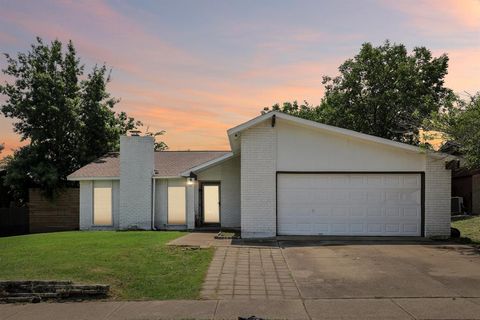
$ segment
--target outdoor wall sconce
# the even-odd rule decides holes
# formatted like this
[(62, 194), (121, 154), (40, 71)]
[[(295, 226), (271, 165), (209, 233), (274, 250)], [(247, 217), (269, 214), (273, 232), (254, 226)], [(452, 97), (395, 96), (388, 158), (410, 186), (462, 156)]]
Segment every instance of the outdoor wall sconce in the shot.
[(192, 185), (194, 184), (197, 177), (195, 173), (191, 172), (188, 178), (187, 179), (187, 185)]

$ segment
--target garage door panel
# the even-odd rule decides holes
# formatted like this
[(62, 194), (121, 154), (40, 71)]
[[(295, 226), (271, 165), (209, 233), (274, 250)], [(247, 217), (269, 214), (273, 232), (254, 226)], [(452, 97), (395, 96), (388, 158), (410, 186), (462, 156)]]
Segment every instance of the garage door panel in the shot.
[(421, 212), (420, 208), (416, 207), (403, 207), (405, 208), (401, 208), (403, 212), (403, 216), (406, 217), (412, 217), (421, 218)]
[(350, 227), (350, 229), (349, 229), (351, 233), (364, 233), (364, 224), (362, 223), (354, 223), (349, 225)]
[(403, 224), (403, 231), (407, 233), (416, 233), (420, 231), (418, 225), (414, 224)]
[(368, 223), (367, 226), (367, 228), (369, 235), (374, 234), (379, 234), (384, 232), (384, 225), (380, 223)]
[(277, 215), (278, 235), (314, 235), (318, 234), (333, 235), (375, 235), (418, 236), (421, 232), (421, 179), (419, 174), (279, 174), (277, 178)]
[(367, 216), (370, 217), (380, 217), (385, 216), (385, 213), (384, 208), (380, 207), (370, 207), (368, 208), (367, 209)]

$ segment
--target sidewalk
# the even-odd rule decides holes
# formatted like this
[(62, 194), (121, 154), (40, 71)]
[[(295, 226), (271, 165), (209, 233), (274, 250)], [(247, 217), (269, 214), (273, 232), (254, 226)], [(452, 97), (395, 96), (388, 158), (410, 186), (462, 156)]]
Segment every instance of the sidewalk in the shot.
[(0, 320), (47, 319), (63, 320), (126, 319), (236, 319), (240, 316), (244, 317), (255, 316), (267, 319), (436, 319), (480, 319), (480, 298), (400, 298), (398, 299), (329, 299), (307, 300), (249, 300), (245, 299), (215, 300), (146, 301), (105, 302), (51, 303), (27, 304), (20, 305), (8, 304), (0, 304)]
[(261, 248), (279, 248), (278, 243), (275, 239), (265, 240), (260, 241), (256, 240), (251, 241), (240, 239), (216, 239), (215, 237), (219, 232), (192, 232), (171, 241), (167, 245), (171, 246), (190, 247), (206, 248), (215, 247), (238, 247)]

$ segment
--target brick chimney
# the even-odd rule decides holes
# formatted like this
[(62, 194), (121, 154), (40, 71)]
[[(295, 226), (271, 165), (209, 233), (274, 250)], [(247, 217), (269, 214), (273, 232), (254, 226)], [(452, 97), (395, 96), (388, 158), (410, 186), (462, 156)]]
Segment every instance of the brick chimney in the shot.
[(141, 229), (151, 229), (152, 191), (152, 177), (154, 170), (154, 138), (149, 136), (140, 136), (134, 133), (132, 136), (120, 136), (120, 188), (119, 211), (119, 225), (120, 229), (138, 228)]

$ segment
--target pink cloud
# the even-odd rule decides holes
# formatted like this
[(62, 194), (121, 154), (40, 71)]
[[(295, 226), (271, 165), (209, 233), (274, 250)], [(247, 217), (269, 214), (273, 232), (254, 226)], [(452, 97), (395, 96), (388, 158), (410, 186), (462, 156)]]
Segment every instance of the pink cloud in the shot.
[[(452, 49), (445, 50), (449, 57), (449, 72), (446, 78), (446, 85), (457, 92), (461, 93), (468, 92), (470, 95), (480, 91), (480, 47), (474, 48)], [(442, 54), (439, 50), (436, 54)]]
[(401, 1), (393, 0), (380, 0), (380, 2), (404, 13), (409, 17), (409, 24), (412, 24), (420, 30), (428, 34), (439, 34), (457, 32), (459, 28), (464, 31), (479, 32), (480, 24), (480, 1), (476, 0), (444, 0), (440, 1), (436, 0), (405, 0)]
[(6, 44), (10, 44), (17, 43), (18, 41), (14, 36), (4, 31), (0, 30), (0, 43)]
[[(159, 68), (170, 67), (178, 65), (192, 65), (198, 62), (196, 58), (189, 53), (170, 44), (153, 35), (133, 20), (119, 13), (102, 1), (58, 1), (54, 11), (40, 4), (37, 9), (32, 5), (25, 11), (6, 9), (0, 11), (0, 18), (11, 23), (33, 35), (38, 35), (48, 39), (73, 40), (81, 56), (97, 63), (106, 63), (140, 78), (145, 78), (145, 80), (158, 82), (167, 80), (157, 73), (155, 77), (145, 74), (145, 70), (155, 70)], [(27, 10), (37, 10), (44, 18), (41, 23), (31, 17), (31, 11)], [(59, 19), (57, 10), (63, 13), (70, 18), (66, 20)], [(88, 20), (88, 29), (84, 26)], [(75, 11), (75, 15), (68, 14)]]

